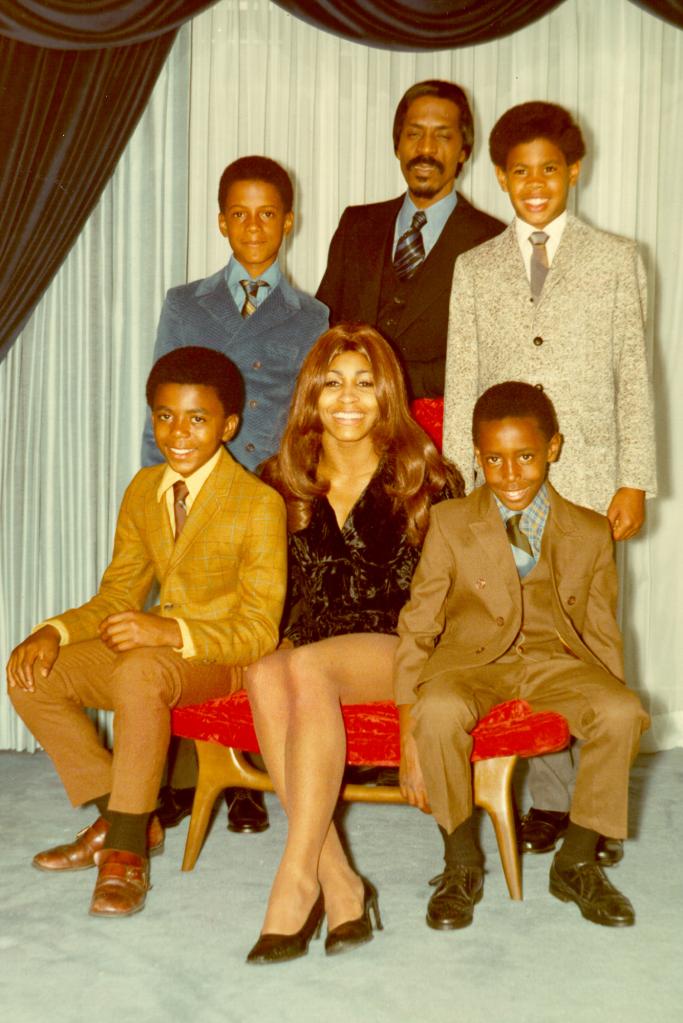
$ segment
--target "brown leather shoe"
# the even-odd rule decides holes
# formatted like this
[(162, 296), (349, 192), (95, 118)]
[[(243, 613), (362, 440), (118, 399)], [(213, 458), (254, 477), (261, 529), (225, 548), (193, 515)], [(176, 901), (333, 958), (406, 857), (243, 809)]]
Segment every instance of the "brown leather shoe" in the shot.
[(89, 910), (91, 915), (114, 916), (126, 916), (140, 911), (144, 906), (147, 892), (150, 887), (149, 878), (149, 859), (130, 852), (104, 848), (95, 855), (99, 871)]
[[(99, 817), (94, 823), (78, 833), (74, 842), (62, 845), (40, 852), (33, 858), (32, 865), (38, 869), (46, 871), (70, 871), (88, 869), (95, 866), (95, 854), (102, 849), (109, 829), (109, 822), (103, 817)], [(165, 838), (164, 831), (157, 816), (153, 814), (150, 818), (147, 830), (147, 837), (149, 856), (160, 854), (163, 850)]]

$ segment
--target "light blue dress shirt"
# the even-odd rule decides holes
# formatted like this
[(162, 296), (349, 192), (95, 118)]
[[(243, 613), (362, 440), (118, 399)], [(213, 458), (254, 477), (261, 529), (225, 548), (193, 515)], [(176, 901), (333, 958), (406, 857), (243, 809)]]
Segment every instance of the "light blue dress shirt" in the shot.
[[(447, 221), (457, 204), (457, 194), (454, 187), (450, 194), (437, 202), (421, 211), (426, 215), (427, 221), (422, 230), (422, 238), (426, 257), (436, 243)], [(407, 192), (396, 220), (393, 249), (394, 253), (399, 238), (411, 227), (413, 216), (419, 210), (410, 197)]]

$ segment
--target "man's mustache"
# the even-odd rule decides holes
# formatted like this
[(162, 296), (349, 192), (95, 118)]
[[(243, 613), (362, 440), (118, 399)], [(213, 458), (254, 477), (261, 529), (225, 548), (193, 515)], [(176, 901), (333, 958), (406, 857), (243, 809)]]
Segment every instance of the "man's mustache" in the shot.
[(421, 156), (410, 159), (406, 167), (411, 170), (420, 165), (424, 166), (427, 165), (435, 168), (443, 173), (444, 171), (444, 165), (434, 157), (428, 156)]

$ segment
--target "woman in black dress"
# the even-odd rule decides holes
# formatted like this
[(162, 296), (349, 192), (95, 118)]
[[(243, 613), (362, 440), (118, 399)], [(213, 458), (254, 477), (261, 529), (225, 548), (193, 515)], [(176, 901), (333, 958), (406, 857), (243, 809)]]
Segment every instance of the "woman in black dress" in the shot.
[(246, 682), (260, 747), (276, 791), (288, 816), (288, 839), (271, 891), (261, 937), (249, 954), (248, 962), (277, 962), (304, 954), (324, 915), (328, 917), (327, 954), (353, 947), (372, 938), (371, 910), (380, 925), (375, 889), (350, 868), (332, 820), (345, 766), (345, 734), (340, 704), (390, 699), (393, 695), (393, 661), (398, 613), (408, 597), (433, 501), (462, 494), (460, 476), (446, 465), (430, 440), (410, 417), (401, 369), (391, 348), (371, 327), (339, 325), (319, 338), (301, 368), (279, 454), (266, 464), (262, 477), (282, 493), (288, 508), (290, 594), (282, 647), (247, 670)]

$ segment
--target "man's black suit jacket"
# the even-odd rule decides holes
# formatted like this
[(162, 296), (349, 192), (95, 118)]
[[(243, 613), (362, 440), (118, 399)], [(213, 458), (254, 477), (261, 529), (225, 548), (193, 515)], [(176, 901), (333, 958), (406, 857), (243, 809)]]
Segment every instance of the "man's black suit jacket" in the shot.
[[(443, 396), (450, 291), (454, 266), (457, 256), (499, 234), (505, 227), (500, 221), (476, 209), (459, 192), (457, 205), (415, 279), (406, 302), (391, 330), (383, 329), (403, 362), (412, 398)], [(378, 325), (382, 278), (385, 256), (392, 246), (396, 218), (405, 198), (401, 196), (384, 202), (346, 208), (330, 244), (327, 267), (316, 297), (330, 309), (330, 325), (346, 321)]]

